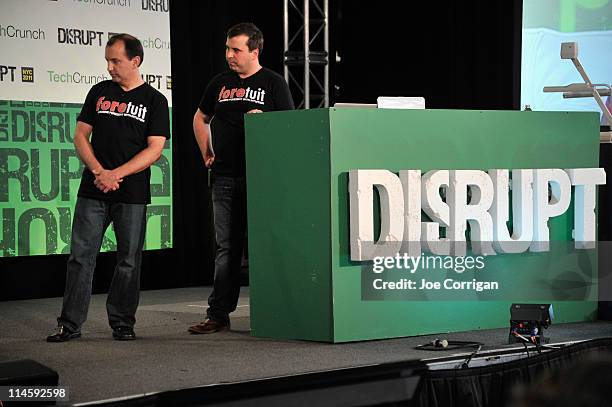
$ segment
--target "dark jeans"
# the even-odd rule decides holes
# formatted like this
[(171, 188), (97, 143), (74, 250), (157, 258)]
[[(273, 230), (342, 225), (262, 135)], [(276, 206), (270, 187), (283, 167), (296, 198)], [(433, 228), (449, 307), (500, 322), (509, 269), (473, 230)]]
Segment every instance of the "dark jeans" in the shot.
[(135, 315), (139, 300), (141, 259), (146, 227), (146, 204), (118, 203), (78, 197), (76, 204), (72, 228), (71, 252), (67, 265), (66, 284), (61, 315), (58, 319), (58, 323), (74, 331), (79, 330), (87, 317), (91, 294), (94, 270), (104, 234), (108, 226), (112, 221), (117, 242), (117, 261), (106, 304), (109, 323), (112, 328), (122, 326), (133, 327), (135, 323)]
[(238, 302), (240, 287), (240, 270), (247, 224), (246, 189), (246, 178), (212, 176), (212, 194), (215, 230), (217, 249), (216, 253), (213, 290), (208, 300), (207, 317), (218, 322), (229, 323), (229, 314), (235, 310)]

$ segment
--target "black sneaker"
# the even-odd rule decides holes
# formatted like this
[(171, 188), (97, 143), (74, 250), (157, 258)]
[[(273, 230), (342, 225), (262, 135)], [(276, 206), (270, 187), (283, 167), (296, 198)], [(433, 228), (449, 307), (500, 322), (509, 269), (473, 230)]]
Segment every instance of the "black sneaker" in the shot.
[(64, 342), (81, 337), (81, 331), (72, 331), (66, 327), (62, 325), (58, 325), (55, 332), (46, 338), (47, 342), (51, 342), (53, 343), (60, 342)]
[(122, 326), (114, 328), (113, 327), (113, 332), (112, 334), (114, 339), (117, 340), (132, 340), (136, 339), (135, 333), (133, 329), (134, 328), (129, 327)]

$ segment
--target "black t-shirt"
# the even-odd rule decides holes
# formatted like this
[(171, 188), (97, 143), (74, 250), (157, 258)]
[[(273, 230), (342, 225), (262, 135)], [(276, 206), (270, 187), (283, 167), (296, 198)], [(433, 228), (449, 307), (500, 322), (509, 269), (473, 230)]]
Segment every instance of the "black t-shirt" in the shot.
[[(90, 90), (77, 120), (93, 126), (91, 142), (95, 156), (104, 169), (111, 170), (123, 165), (148, 146), (148, 136), (162, 136), (170, 139), (168, 102), (164, 95), (146, 83), (126, 92), (115, 82), (108, 80), (94, 85)], [(150, 203), (150, 168), (124, 178), (118, 190), (104, 193), (94, 185), (95, 176), (86, 167), (82, 175), (78, 196), (124, 203), (145, 204)]]
[(237, 73), (230, 71), (222, 73), (214, 77), (208, 85), (200, 102), (199, 109), (205, 114), (212, 118), (210, 124), (212, 143), (215, 159), (212, 169), (213, 173), (219, 175), (242, 177), (246, 175), (245, 149), (244, 114), (253, 109), (258, 109), (263, 111), (294, 110), (294, 104), (287, 84), (282, 76), (266, 68), (261, 68), (258, 72), (246, 78), (241, 78)]

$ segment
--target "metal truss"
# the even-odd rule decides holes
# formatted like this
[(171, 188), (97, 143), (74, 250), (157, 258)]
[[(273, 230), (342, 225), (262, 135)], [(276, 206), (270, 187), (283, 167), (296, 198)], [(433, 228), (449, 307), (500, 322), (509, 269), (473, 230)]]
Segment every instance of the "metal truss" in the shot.
[(296, 99), (297, 108), (324, 107), (329, 107), (329, 0), (304, 0), (301, 8), (297, 5), (298, 0), (284, 0), (284, 76), (289, 85), (293, 95), (300, 95), (300, 99)]

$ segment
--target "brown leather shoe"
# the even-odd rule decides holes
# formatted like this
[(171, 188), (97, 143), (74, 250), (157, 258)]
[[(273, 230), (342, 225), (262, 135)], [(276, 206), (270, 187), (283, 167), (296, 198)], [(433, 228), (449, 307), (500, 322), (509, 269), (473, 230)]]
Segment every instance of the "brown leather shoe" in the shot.
[(196, 325), (194, 325), (188, 328), (188, 331), (193, 334), (209, 334), (219, 332), (226, 331), (230, 329), (229, 323), (225, 323), (209, 319)]

